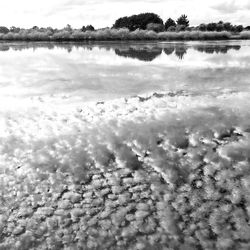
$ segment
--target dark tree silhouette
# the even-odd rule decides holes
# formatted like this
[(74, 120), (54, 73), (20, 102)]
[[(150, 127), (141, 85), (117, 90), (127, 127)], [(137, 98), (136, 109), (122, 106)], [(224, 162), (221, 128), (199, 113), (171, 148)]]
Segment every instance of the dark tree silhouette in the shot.
[(206, 31), (207, 29), (207, 28), (206, 24), (200, 24), (198, 27), (199, 30), (202, 31)]
[(224, 29), (227, 31), (232, 31), (233, 27), (231, 23), (230, 22), (226, 22), (225, 24), (224, 22)]
[(85, 26), (82, 26), (81, 30), (82, 32), (86, 32), (87, 30)]
[(0, 33), (2, 33), (6, 34), (10, 31), (9, 30), (8, 28), (4, 26), (0, 26)]
[(94, 31), (96, 29), (91, 25), (87, 25), (86, 28), (87, 31)]
[(114, 28), (118, 29), (119, 28), (127, 28), (131, 31), (133, 31), (137, 29), (141, 29), (145, 30), (146, 29), (148, 24), (152, 23), (159, 24), (163, 24), (163, 20), (157, 15), (153, 13), (142, 13), (142, 14), (126, 17), (128, 16), (117, 19), (113, 27)]
[(208, 24), (207, 25), (207, 30), (210, 31), (216, 31), (217, 25), (216, 23), (210, 23)]
[(189, 25), (189, 20), (188, 20), (186, 15), (181, 15), (177, 20), (177, 24), (180, 25), (184, 25), (182, 26), (188, 27)]
[(176, 23), (173, 19), (169, 18), (165, 23), (165, 30), (167, 30), (171, 27), (173, 26), (174, 28), (176, 25)]
[(243, 26), (242, 25), (238, 25), (235, 27), (237, 33), (238, 32), (242, 32), (243, 30)]
[(224, 29), (224, 25), (220, 23), (219, 22), (216, 26), (216, 31), (219, 32), (223, 31)]
[(225, 23), (222, 21), (217, 22), (219, 23), (214, 23), (214, 22), (206, 24), (200, 24), (198, 27), (199, 30), (202, 31), (215, 31), (220, 32), (224, 30), (230, 32), (240, 32), (244, 29), (242, 25), (233, 25), (230, 23), (229, 22)]

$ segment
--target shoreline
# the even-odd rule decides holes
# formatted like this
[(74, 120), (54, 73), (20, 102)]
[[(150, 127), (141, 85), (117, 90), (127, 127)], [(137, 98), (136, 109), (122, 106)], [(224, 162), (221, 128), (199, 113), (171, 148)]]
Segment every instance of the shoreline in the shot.
[(131, 32), (122, 29), (120, 30), (111, 30), (91, 31), (83, 32), (76, 30), (70, 32), (66, 31), (59, 31), (53, 34), (51, 34), (44, 32), (40, 32), (36, 31), (32, 32), (25, 31), (20, 33), (14, 33), (10, 32), (6, 34), (0, 33), (0, 41), (6, 42), (13, 41), (23, 41), (27, 42), (31, 41), (46, 42), (69, 42), (102, 41), (119, 41), (123, 42), (134, 41), (202, 41), (225, 40), (250, 40), (250, 31), (244, 31), (238, 34), (233, 34), (227, 31), (217, 32), (186, 31), (180, 32), (161, 32), (157, 33), (153, 31), (142, 30), (138, 30)]

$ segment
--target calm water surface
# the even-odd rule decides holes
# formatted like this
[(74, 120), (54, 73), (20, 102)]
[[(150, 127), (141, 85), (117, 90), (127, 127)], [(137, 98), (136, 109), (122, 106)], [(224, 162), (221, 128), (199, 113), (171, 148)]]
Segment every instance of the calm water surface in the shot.
[(231, 90), (235, 91), (242, 90), (249, 90), (250, 67), (250, 41), (225, 41), (221, 42), (190, 42), (168, 43), (111, 43), (79, 44), (29, 43), (0, 43), (0, 92), (1, 98), (12, 97), (19, 99), (35, 97), (46, 98), (61, 97), (70, 98), (81, 102), (90, 101), (99, 101), (121, 97), (126, 97), (144, 93), (162, 91), (185, 90), (196, 93), (217, 93), (221, 91)]

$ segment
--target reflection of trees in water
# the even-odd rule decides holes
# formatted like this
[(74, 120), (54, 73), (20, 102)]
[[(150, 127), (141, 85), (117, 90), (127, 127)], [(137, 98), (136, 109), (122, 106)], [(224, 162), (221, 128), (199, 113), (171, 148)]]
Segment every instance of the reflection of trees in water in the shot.
[(181, 60), (183, 59), (185, 54), (187, 53), (188, 47), (184, 44), (180, 44), (176, 45), (169, 45), (168, 47), (164, 48), (164, 51), (167, 56), (168, 54), (168, 56), (173, 54), (173, 53)]
[(46, 42), (16, 42), (14, 43), (0, 43), (0, 51), (6, 51), (10, 49), (14, 50), (15, 51), (29, 50), (30, 49), (34, 50), (43, 48), (51, 50), (58, 48), (67, 50), (69, 53), (72, 52), (73, 49), (82, 48), (87, 48), (88, 50), (92, 50), (92, 47), (93, 45), (87, 43), (83, 45), (82, 44), (72, 43), (66, 43)]
[(122, 49), (116, 48), (115, 51), (116, 55), (124, 57), (134, 58), (143, 61), (152, 61), (162, 53), (162, 49), (158, 47), (146, 48), (138, 48), (130, 47), (127, 49)]
[(0, 51), (7, 51), (10, 49), (17, 51), (26, 50), (31, 49), (35, 51), (37, 49), (43, 48), (51, 50), (60, 48), (66, 50), (70, 53), (75, 49), (83, 49), (91, 51), (94, 48), (102, 49), (108, 51), (114, 51), (117, 56), (137, 59), (143, 61), (152, 61), (162, 54), (162, 49), (167, 56), (169, 56), (173, 54), (177, 56), (180, 60), (184, 59), (184, 55), (188, 53), (188, 49), (192, 48), (199, 52), (203, 53), (212, 54), (226, 54), (230, 50), (240, 50), (242, 46), (238, 45), (214, 44), (200, 44), (192, 46), (187, 46), (187, 44), (173, 44), (175, 43), (167, 44), (159, 44), (153, 45), (121, 43), (103, 43), (87, 42), (83, 44), (81, 43), (74, 43), (66, 42), (68, 43), (46, 42), (21, 42), (9, 43), (3, 42), (5, 43), (0, 43)]
[(168, 55), (168, 56), (174, 53), (180, 60), (184, 59), (184, 55), (188, 52), (188, 49), (193, 48), (198, 51), (204, 53), (211, 54), (215, 53), (220, 54), (218, 53), (224, 54), (228, 53), (229, 50), (240, 50), (242, 46), (238, 45), (220, 45), (216, 44), (216, 45), (207, 44), (199, 45), (192, 47), (188, 47), (187, 45), (183, 44), (179, 44), (177, 45), (169, 45), (163, 49), (166, 55)]
[(181, 61), (184, 57), (184, 56), (187, 52), (188, 48), (184, 45), (179, 46), (179, 45), (175, 47), (175, 54)]
[(8, 51), (9, 50), (9, 46), (2, 44), (0, 46), (0, 51)]
[(241, 49), (241, 46), (239, 45), (220, 45), (216, 44), (218, 45), (198, 45), (194, 47), (194, 49), (200, 52), (203, 52), (209, 54), (213, 54), (215, 53), (220, 54), (218, 53), (224, 54), (228, 53), (229, 50), (237, 50), (237, 51)]
[(170, 55), (175, 51), (175, 47), (173, 46), (169, 46), (163, 49), (166, 55)]

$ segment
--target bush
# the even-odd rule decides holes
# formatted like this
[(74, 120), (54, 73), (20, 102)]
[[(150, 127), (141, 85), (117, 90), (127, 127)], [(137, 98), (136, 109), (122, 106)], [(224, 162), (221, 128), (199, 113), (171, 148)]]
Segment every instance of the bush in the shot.
[(85, 40), (86, 38), (86, 37), (85, 33), (79, 30), (74, 30), (76, 31), (73, 31), (72, 35), (72, 39), (77, 40)]
[(170, 32), (175, 32), (176, 30), (176, 26), (171, 26), (166, 30)]
[(127, 40), (129, 36), (129, 30), (125, 28), (121, 28), (123, 29), (113, 30), (112, 29), (112, 33), (113, 33), (115, 37), (119, 37), (120, 40)]
[(54, 34), (53, 33), (52, 39), (55, 40), (60, 40), (58, 41), (63, 40), (70, 40), (72, 39), (71, 32), (63, 30), (64, 31), (60, 31)]
[(129, 33), (129, 39), (134, 40), (146, 40), (146, 31), (137, 29), (137, 30), (134, 31)]
[(244, 31), (240, 33), (240, 38), (243, 39), (250, 39), (250, 31)]
[(20, 40), (20, 38), (19, 34), (11, 32), (8, 33), (3, 36), (4, 41), (5, 40)]
[(160, 32), (164, 31), (164, 25), (162, 24), (153, 23), (149, 23), (147, 26), (147, 30), (155, 31), (156, 32)]
[(186, 27), (185, 25), (177, 25), (176, 28), (177, 33), (178, 32), (183, 31), (185, 31)]
[(50, 40), (50, 36), (48, 31), (48, 34), (47, 32), (43, 32), (36, 31), (29, 33), (27, 36), (28, 40), (37, 41), (46, 41)]
[[(6, 34), (0, 33), (0, 40), (41, 41), (73, 41), (96, 40), (209, 40), (216, 39), (214, 40), (228, 39), (231, 37), (231, 33), (225, 31), (221, 32), (203, 32), (198, 30), (186, 31), (184, 30), (185, 26), (177, 26), (176, 28), (172, 26), (173, 27), (168, 27), (170, 31), (164, 32), (158, 32), (158, 33), (153, 30), (144, 30), (138, 29), (132, 32), (125, 28), (121, 29), (106, 29), (94, 31), (88, 31), (74, 30), (71, 32), (64, 29), (51, 32), (51, 30), (44, 29), (32, 29), (26, 30), (22, 29), (19, 33), (10, 32)], [(250, 32), (241, 32), (239, 36), (244, 39), (248, 38)], [(177, 27), (178, 32), (175, 31)]]

